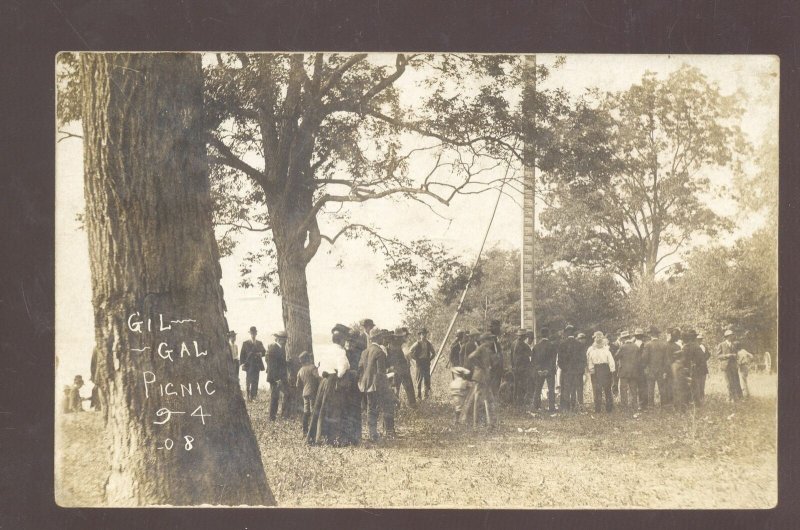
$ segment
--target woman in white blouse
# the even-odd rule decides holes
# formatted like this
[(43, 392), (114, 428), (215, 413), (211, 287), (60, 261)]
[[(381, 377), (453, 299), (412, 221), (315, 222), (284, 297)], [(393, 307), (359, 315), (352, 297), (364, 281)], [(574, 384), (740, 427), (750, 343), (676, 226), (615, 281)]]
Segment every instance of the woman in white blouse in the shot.
[(601, 403), (603, 394), (605, 393), (606, 411), (610, 413), (613, 409), (612, 378), (611, 374), (616, 370), (615, 362), (608, 346), (608, 342), (605, 336), (601, 331), (596, 331), (593, 336), (594, 343), (587, 349), (587, 366), (591, 379), (594, 398), (594, 405), (596, 414), (601, 411)]

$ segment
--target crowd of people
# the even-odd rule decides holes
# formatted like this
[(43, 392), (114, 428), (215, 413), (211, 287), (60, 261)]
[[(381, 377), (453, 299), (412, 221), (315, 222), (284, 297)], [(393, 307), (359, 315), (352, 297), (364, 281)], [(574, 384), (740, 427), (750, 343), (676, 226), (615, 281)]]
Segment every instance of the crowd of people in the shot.
[[(485, 425), (491, 429), (497, 424), (496, 405), (539, 411), (545, 406), (549, 414), (580, 412), (584, 406), (584, 386), (590, 383), (595, 413), (614, 411), (615, 402), (629, 410), (641, 411), (657, 405), (684, 412), (690, 404), (702, 407), (711, 352), (695, 330), (671, 328), (664, 335), (658, 328), (622, 330), (608, 336), (597, 330), (588, 337), (570, 324), (556, 334), (546, 327), (539, 329), (537, 340), (531, 330), (518, 329), (509, 348), (501, 343), (501, 322), (493, 320), (485, 332), (457, 330), (445, 360), (451, 371), (449, 398), (454, 408), (453, 421), (474, 427)], [(302, 432), (309, 444), (353, 445), (362, 441), (362, 414), (365, 410), (369, 440), (395, 437), (395, 408), (403, 403), (412, 409), (431, 394), (431, 368), (437, 353), (425, 328), (418, 329), (415, 340), (404, 326), (391, 331), (377, 327), (371, 319), (365, 319), (353, 328), (338, 323), (331, 331), (332, 342), (338, 346), (333, 359), (322, 369), (310, 351), (294, 356), (286, 354), (287, 333), (275, 332), (274, 341), (265, 348), (252, 327), (249, 338), (237, 349), (235, 332), (231, 334), (231, 353), (246, 375), (246, 394), (249, 401), (256, 399), (260, 371), (265, 371), (270, 387), (269, 420), (275, 421), (280, 407), (282, 417), (300, 416)], [(714, 354), (724, 368), (729, 400), (736, 401), (749, 395), (747, 376), (754, 356), (739, 344), (732, 329), (726, 331)], [(379, 418), (382, 422), (382, 435), (378, 429)]]

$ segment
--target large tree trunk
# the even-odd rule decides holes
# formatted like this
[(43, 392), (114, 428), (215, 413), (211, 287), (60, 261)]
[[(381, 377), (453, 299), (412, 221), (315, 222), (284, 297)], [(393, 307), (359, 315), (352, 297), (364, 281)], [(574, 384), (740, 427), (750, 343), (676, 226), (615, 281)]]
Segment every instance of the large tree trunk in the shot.
[[(108, 404), (105, 410), (112, 466), (106, 486), (107, 503), (114, 506), (222, 504), (273, 505), (274, 499), (267, 483), (259, 450), (226, 346), (227, 329), (217, 248), (212, 227), (207, 163), (202, 123), (203, 79), (199, 54), (82, 54), (83, 109), (86, 221), (90, 251), (99, 385)], [(172, 351), (173, 362), (158, 355), (161, 341)], [(140, 333), (129, 322), (130, 314), (145, 322)], [(190, 353), (181, 355), (181, 342), (186, 342)], [(167, 421), (163, 409), (178, 412)]]
[(279, 200), (269, 202), (270, 215), (277, 257), (277, 268), (282, 304), (283, 320), (288, 334), (287, 355), (298, 356), (304, 351), (312, 352), (312, 333), (306, 273), (306, 268), (313, 251), (305, 245), (304, 233), (298, 238), (298, 228), (310, 209), (310, 201), (303, 201), (302, 194), (295, 194), (291, 202)]

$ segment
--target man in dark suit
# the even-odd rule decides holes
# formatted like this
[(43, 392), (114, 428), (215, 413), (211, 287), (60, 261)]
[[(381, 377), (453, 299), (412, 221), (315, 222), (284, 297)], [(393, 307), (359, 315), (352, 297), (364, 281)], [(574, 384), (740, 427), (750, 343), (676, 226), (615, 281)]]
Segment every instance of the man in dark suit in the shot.
[(586, 359), (586, 349), (575, 337), (575, 328), (571, 325), (567, 325), (564, 330), (564, 339), (559, 343), (557, 363), (561, 371), (561, 395), (560, 406), (561, 410), (575, 410), (579, 404), (578, 397), (578, 390), (583, 388), (581, 384), (585, 369)]
[(514, 376), (514, 405), (521, 406), (525, 404), (525, 398), (531, 385), (528, 380), (531, 374), (531, 361), (532, 351), (530, 346), (525, 342), (528, 332), (526, 329), (522, 328), (517, 331), (517, 337), (512, 347), (511, 363)]
[(386, 329), (374, 328), (370, 334), (370, 345), (361, 355), (359, 371), (360, 375), (358, 386), (360, 391), (366, 395), (368, 414), (368, 427), (371, 440), (377, 442), (380, 438), (377, 429), (377, 422), (379, 413), (383, 413), (384, 432), (386, 436), (391, 437), (395, 436), (394, 415), (395, 398), (391, 391), (387, 377), (387, 347), (390, 334)]
[(257, 339), (257, 330), (254, 325), (249, 329), (250, 339), (245, 340), (242, 344), (240, 352), (240, 362), (242, 366), (242, 370), (246, 372), (246, 388), (248, 401), (252, 401), (256, 399), (258, 388), (260, 372), (265, 369), (262, 357), (266, 352), (262, 342)]
[(274, 334), (274, 342), (269, 345), (266, 356), (266, 364), (267, 380), (270, 385), (270, 400), (269, 419), (273, 422), (276, 418), (281, 394), (283, 394), (283, 407), (282, 416), (287, 417), (289, 413), (288, 400), (288, 373), (285, 347), (288, 337), (286, 331), (281, 331)]
[(655, 405), (655, 392), (657, 387), (661, 406), (669, 402), (669, 397), (670, 393), (667, 387), (667, 382), (665, 369), (669, 352), (668, 345), (666, 341), (660, 338), (660, 331), (657, 327), (652, 326), (649, 331), (651, 339), (642, 345), (642, 357), (641, 361), (644, 375), (644, 380), (645, 390), (641, 393), (645, 398), (641, 404), (643, 409)]
[(539, 342), (533, 347), (532, 356), (533, 369), (536, 377), (534, 387), (534, 409), (537, 410), (541, 407), (541, 394), (544, 383), (546, 382), (548, 387), (548, 394), (549, 410), (551, 413), (555, 412), (555, 383), (557, 352), (554, 345), (549, 338), (549, 328), (543, 327), (539, 331), (540, 338)]
[(428, 330), (424, 327), (419, 330), (418, 339), (410, 348), (409, 355), (415, 362), (416, 366), (417, 399), (429, 398), (431, 388), (431, 363), (436, 354), (435, 348), (427, 338)]

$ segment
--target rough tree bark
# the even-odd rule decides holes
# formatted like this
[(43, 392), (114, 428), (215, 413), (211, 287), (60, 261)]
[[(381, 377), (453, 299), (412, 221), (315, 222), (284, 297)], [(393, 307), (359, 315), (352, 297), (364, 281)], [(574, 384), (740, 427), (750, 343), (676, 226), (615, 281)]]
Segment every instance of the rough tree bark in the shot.
[[(273, 505), (275, 501), (267, 483), (259, 450), (226, 346), (227, 329), (217, 248), (213, 233), (206, 152), (202, 126), (203, 84), (200, 55), (189, 54), (82, 54), (82, 72), (86, 222), (90, 251), (99, 385), (107, 403), (105, 410), (112, 467), (106, 486), (106, 501), (114, 506), (221, 504)], [(131, 330), (128, 316), (138, 313), (144, 323), (141, 334)], [(173, 350), (173, 362), (158, 354), (162, 340)], [(157, 410), (185, 411), (165, 421)], [(190, 355), (180, 355), (182, 341), (187, 344)], [(160, 314), (171, 329), (161, 331)], [(200, 405), (205, 416), (191, 415)], [(193, 341), (197, 341), (200, 356), (196, 356)], [(170, 323), (187, 318), (195, 322)]]

